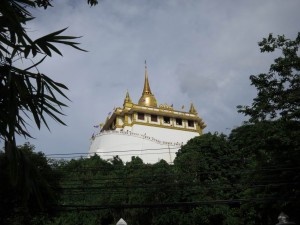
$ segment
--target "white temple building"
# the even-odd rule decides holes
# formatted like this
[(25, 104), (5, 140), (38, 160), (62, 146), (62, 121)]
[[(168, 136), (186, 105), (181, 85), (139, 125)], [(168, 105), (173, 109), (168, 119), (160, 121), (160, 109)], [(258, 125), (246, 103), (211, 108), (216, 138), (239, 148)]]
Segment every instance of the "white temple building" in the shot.
[(137, 104), (133, 103), (127, 90), (125, 99), (122, 107), (115, 108), (100, 128), (99, 133), (93, 135), (89, 151), (89, 155), (98, 154), (103, 159), (111, 159), (115, 156), (119, 156), (124, 162), (131, 161), (131, 156), (137, 156), (141, 158), (144, 163), (156, 163), (162, 159), (171, 164), (176, 157), (176, 153), (180, 147), (193, 137), (201, 135), (203, 130), (206, 126), (198, 114), (192, 102), (188, 112), (181, 111), (173, 109), (173, 105), (162, 104), (158, 105), (155, 97), (152, 93), (149, 84), (147, 66), (145, 66), (145, 78), (143, 92)]

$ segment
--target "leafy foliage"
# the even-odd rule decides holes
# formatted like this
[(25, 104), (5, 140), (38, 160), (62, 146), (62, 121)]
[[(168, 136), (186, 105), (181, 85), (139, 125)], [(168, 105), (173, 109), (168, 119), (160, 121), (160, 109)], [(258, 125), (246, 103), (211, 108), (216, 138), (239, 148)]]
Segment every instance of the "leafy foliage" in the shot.
[[(179, 151), (174, 165), (169, 165), (164, 160), (152, 165), (146, 164), (138, 157), (132, 157), (131, 161), (125, 164), (117, 157), (107, 161), (102, 160), (99, 156), (95, 155), (87, 159), (72, 160), (58, 166), (64, 175), (61, 183), (63, 192), (60, 210), (71, 210), (75, 212), (63, 213), (54, 220), (53, 224), (72, 224), (76, 223), (103, 224), (114, 224), (122, 217), (130, 224), (136, 225), (141, 224), (152, 224), (156, 225), (163, 224), (212, 224), (238, 224), (237, 219), (238, 214), (237, 205), (231, 204), (230, 200), (238, 197), (239, 188), (237, 184), (240, 176), (234, 173), (242, 164), (237, 158), (241, 156), (228, 145), (228, 140), (224, 135), (208, 134), (193, 139)], [(227, 200), (226, 204), (212, 204), (215, 200)], [(196, 202), (212, 202), (207, 205), (197, 205)], [(75, 213), (78, 209), (82, 213)]]
[[(61, 55), (62, 54), (55, 44), (61, 44), (69, 46), (79, 50), (85, 51), (77, 46), (79, 43), (72, 41), (78, 37), (60, 35), (67, 29), (63, 29), (33, 40), (28, 34), (28, 30), (27, 26), (28, 22), (34, 19), (29, 9), (40, 7), (46, 8), (51, 6), (51, 0), (2, 0), (0, 10), (0, 137), (5, 143), (5, 153), (7, 154), (10, 165), (12, 181), (16, 183), (18, 168), (17, 162), (22, 159), (16, 147), (15, 135), (20, 135), (26, 138), (31, 136), (27, 129), (29, 119), (33, 120), (35, 124), (39, 129), (43, 123), (49, 129), (47, 118), (51, 118), (61, 124), (66, 125), (60, 118), (62, 108), (66, 106), (62, 99), (68, 99), (64, 92), (68, 88), (63, 84), (55, 81), (45, 74), (39, 71), (38, 67), (47, 57), (51, 57), (55, 53)], [(93, 5), (97, 4), (97, 0), (88, 0), (88, 4)]]
[(239, 152), (232, 148), (231, 148), (225, 135), (216, 133), (214, 134), (209, 133), (192, 139), (178, 151), (174, 164), (180, 175), (183, 187), (182, 192), (183, 201), (210, 201), (229, 200), (228, 204), (218, 205), (210, 205), (200, 206), (194, 209), (191, 215), (195, 224), (229, 224), (228, 220), (236, 220), (237, 215), (235, 211), (236, 203), (230, 203), (230, 199), (237, 199), (240, 190), (239, 183), (240, 174), (236, 172), (243, 167)]
[(275, 59), (267, 74), (251, 75), (250, 79), (252, 83), (257, 89), (258, 93), (257, 97), (253, 101), (252, 106), (238, 106), (240, 112), (250, 117), (249, 123), (242, 126), (232, 131), (230, 138), (231, 145), (243, 152), (245, 159), (245, 164), (251, 172), (245, 176), (242, 181), (246, 184), (244, 191), (240, 194), (249, 198), (262, 199), (262, 202), (255, 202), (243, 205), (240, 211), (253, 212), (246, 215), (249, 216), (248, 221), (255, 221), (255, 224), (274, 224), (274, 217), (282, 210), (287, 212), (298, 224), (300, 220), (298, 210), (299, 206), (299, 189), (300, 127), (299, 121), (300, 117), (300, 57), (298, 53), (300, 42), (300, 32), (294, 40), (287, 39), (284, 35), (275, 37), (271, 34), (260, 42), (261, 52), (270, 52), (281, 53), (281, 56)]
[(298, 120), (299, 122), (300, 116), (300, 57), (298, 52), (300, 43), (300, 32), (294, 40), (287, 39), (284, 35), (274, 37), (271, 33), (268, 38), (264, 38), (259, 44), (261, 52), (274, 52), (281, 51), (282, 55), (274, 60), (274, 64), (271, 65), (268, 73), (263, 73), (256, 76), (254, 75), (250, 76), (251, 84), (255, 86), (258, 92), (257, 96), (253, 101), (252, 106), (238, 106), (239, 112), (244, 114), (250, 116), (250, 122), (255, 122), (264, 120), (281, 118), (287, 120)]
[(295, 220), (299, 220), (297, 210), (299, 207), (299, 191), (300, 145), (300, 124), (296, 121), (268, 121), (252, 124), (242, 126), (233, 130), (230, 136), (230, 144), (240, 150), (244, 157), (245, 166), (249, 171), (242, 177), (241, 182), (245, 185), (241, 194), (242, 198), (259, 199), (256, 202), (244, 204), (241, 210), (249, 212), (254, 210), (255, 214), (246, 214), (249, 216), (248, 221), (257, 221), (257, 224), (270, 224), (274, 223), (274, 218), (282, 211), (288, 212), (289, 216), (293, 217)]
[(44, 154), (40, 152), (34, 152), (34, 147), (28, 143), (17, 147), (20, 154), (19, 166), (21, 167), (20, 173), (18, 174), (17, 185), (13, 186), (10, 181), (9, 166), (7, 159), (7, 155), (0, 151), (0, 178), (1, 182), (0, 189), (0, 224), (31, 224), (32, 220), (37, 216), (46, 218), (54, 213), (54, 209), (53, 206), (57, 205), (60, 195), (60, 179), (61, 177), (59, 171), (53, 169), (48, 162), (48, 161)]
[[(180, 149), (173, 165), (169, 165), (164, 160), (154, 164), (144, 164), (139, 157), (132, 157), (131, 161), (124, 164), (120, 158), (116, 156), (111, 160), (106, 161), (95, 155), (89, 158), (66, 161), (47, 160), (56, 173), (56, 177), (60, 177), (60, 186), (56, 189), (62, 192), (60, 202), (51, 202), (60, 214), (51, 219), (45, 214), (29, 218), (37, 224), (53, 225), (64, 224), (94, 224), (109, 225), (114, 224), (122, 217), (129, 224), (137, 225), (142, 224), (148, 225), (178, 224), (182, 225), (213, 224), (236, 225), (248, 224), (269, 225), (276, 224), (276, 218), (283, 209), (295, 222), (299, 221), (297, 210), (299, 206), (299, 141), (299, 123), (294, 121), (289, 122), (280, 120), (241, 126), (233, 131), (228, 138), (224, 134), (210, 133), (192, 139)], [(50, 174), (44, 174), (48, 179)]]
[[(68, 99), (64, 92), (68, 89), (65, 85), (55, 81), (39, 70), (39, 66), (47, 57), (51, 57), (54, 54), (63, 55), (55, 44), (61, 44), (69, 46), (81, 51), (85, 51), (78, 47), (79, 43), (73, 41), (79, 37), (67, 36), (61, 34), (67, 29), (63, 29), (33, 40), (29, 35), (27, 25), (33, 18), (30, 9), (41, 7), (45, 9), (51, 5), (52, 0), (2, 0), (0, 8), (0, 138), (5, 144), (5, 156), (0, 156), (6, 160), (1, 166), (3, 170), (3, 175), (8, 183), (4, 188), (8, 188), (8, 195), (4, 196), (4, 200), (9, 206), (7, 210), (13, 209), (19, 211), (24, 215), (24, 211), (33, 209), (40, 210), (40, 207), (33, 207), (31, 204), (42, 206), (45, 201), (43, 201), (44, 192), (48, 195), (53, 192), (50, 191), (49, 183), (45, 181), (38, 171), (36, 167), (40, 167), (36, 163), (41, 162), (44, 170), (48, 165), (43, 159), (42, 155), (36, 156), (30, 152), (31, 146), (26, 146), (20, 149), (16, 145), (16, 135), (20, 135), (27, 138), (32, 136), (27, 129), (30, 119), (40, 129), (43, 123), (49, 130), (47, 119), (50, 118), (61, 124), (65, 125), (59, 116), (63, 115), (62, 111), (62, 107), (67, 107), (63, 101)], [(49, 205), (53, 206), (53, 200), (56, 196), (47, 196)], [(97, 0), (88, 0), (88, 4), (92, 6), (97, 4)], [(51, 174), (44, 174), (48, 178), (52, 178)], [(29, 159), (36, 157), (37, 162)], [(13, 193), (16, 194), (15, 198), (11, 198)], [(31, 210), (27, 215), (31, 215)], [(8, 184), (12, 184), (11, 188)]]
[[(65, 123), (57, 116), (62, 113), (59, 108), (66, 106), (62, 101), (57, 98), (57, 94), (65, 98), (67, 98), (63, 91), (68, 88), (64, 85), (54, 81), (44, 74), (40, 72), (37, 67), (44, 61), (47, 56), (52, 57), (52, 52), (63, 55), (52, 43), (64, 44), (80, 50), (77, 43), (69, 40), (78, 38), (70, 36), (62, 36), (60, 35), (65, 29), (51, 33), (33, 41), (27, 34), (25, 25), (31, 20), (34, 19), (31, 14), (27, 9), (29, 7), (47, 7), (51, 3), (48, 1), (35, 1), (21, 0), (17, 1), (11, 0), (4, 0), (1, 4), (0, 12), (1, 16), (0, 39), (0, 99), (1, 106), (0, 115), (0, 132), (1, 138), (8, 142), (14, 143), (14, 137), (15, 133), (27, 137), (31, 137), (26, 128), (26, 117), (32, 118), (39, 129), (43, 122), (49, 129), (45, 116), (46, 115), (52, 118), (63, 125)], [(24, 61), (33, 62), (32, 65), (26, 68), (20, 68), (13, 65), (20, 60)]]

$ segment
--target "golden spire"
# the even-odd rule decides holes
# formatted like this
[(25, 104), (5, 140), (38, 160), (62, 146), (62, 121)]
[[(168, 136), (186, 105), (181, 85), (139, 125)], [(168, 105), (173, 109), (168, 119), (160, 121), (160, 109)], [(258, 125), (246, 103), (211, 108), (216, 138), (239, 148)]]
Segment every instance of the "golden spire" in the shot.
[(192, 102), (190, 108), (189, 113), (197, 115), (198, 114), (197, 111), (194, 106)]
[(124, 102), (125, 103), (132, 103), (132, 101), (129, 95), (129, 93), (127, 89), (126, 96)]
[(127, 90), (125, 99), (124, 100), (123, 106), (125, 107), (125, 105), (132, 104), (132, 101), (129, 94), (128, 90)]
[(138, 104), (144, 106), (157, 107), (157, 102), (155, 97), (152, 93), (150, 87), (148, 79), (148, 73), (146, 61), (145, 59), (145, 76), (144, 87), (142, 95), (140, 99), (139, 100)]
[(148, 73), (146, 61), (145, 59), (145, 80), (144, 85), (143, 94), (152, 94), (151, 91), (148, 79)]

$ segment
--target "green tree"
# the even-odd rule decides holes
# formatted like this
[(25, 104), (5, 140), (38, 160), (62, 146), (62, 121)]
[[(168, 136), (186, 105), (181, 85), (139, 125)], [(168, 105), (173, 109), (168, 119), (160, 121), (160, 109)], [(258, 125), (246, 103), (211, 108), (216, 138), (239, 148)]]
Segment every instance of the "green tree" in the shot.
[(300, 58), (298, 53), (300, 42), (300, 32), (294, 40), (288, 39), (283, 35), (275, 37), (271, 34), (258, 43), (262, 52), (273, 52), (280, 55), (270, 67), (269, 72), (250, 76), (251, 84), (257, 88), (257, 97), (254, 98), (251, 106), (238, 106), (238, 111), (249, 117), (249, 122), (231, 132), (230, 141), (233, 146), (243, 152), (246, 161), (245, 164), (251, 172), (245, 175), (243, 180), (245, 187), (243, 193), (244, 197), (249, 198), (257, 199), (257, 203), (247, 204), (242, 211), (247, 212), (250, 217), (248, 223), (255, 221), (255, 224), (274, 224), (280, 211), (284, 210), (299, 223), (299, 217), (296, 209), (299, 208), (299, 191), (300, 126)]
[[(32, 137), (27, 130), (28, 118), (32, 119), (37, 127), (40, 128), (43, 122), (49, 130), (49, 128), (46, 117), (52, 118), (59, 123), (65, 124), (58, 116), (63, 114), (60, 108), (66, 106), (60, 98), (67, 98), (63, 91), (67, 89), (66, 86), (53, 80), (48, 76), (41, 72), (38, 67), (44, 61), (46, 57), (51, 57), (53, 53), (63, 55), (54, 44), (63, 44), (81, 50), (78, 46), (79, 43), (72, 41), (78, 37), (60, 35), (67, 29), (63, 29), (33, 40), (29, 35), (27, 26), (29, 21), (35, 19), (29, 9), (41, 7), (46, 8), (51, 5), (52, 0), (2, 0), (0, 8), (0, 138), (5, 142), (5, 151), (11, 164), (11, 170), (13, 174), (14, 182), (16, 182), (17, 164), (21, 157), (17, 150), (16, 146), (15, 135), (21, 135), (25, 137)], [(95, 5), (97, 0), (88, 0), (89, 5)], [(20, 67), (19, 60), (22, 60), (24, 67)]]
[(21, 169), (19, 171), (17, 182), (15, 186), (11, 184), (9, 175), (7, 155), (0, 151), (0, 178), (1, 182), (0, 189), (0, 224), (32, 224), (35, 219), (54, 215), (55, 209), (54, 207), (57, 205), (60, 198), (60, 182), (61, 174), (56, 169), (52, 168), (44, 154), (40, 152), (34, 152), (34, 147), (28, 143), (18, 147), (18, 150), (22, 156), (22, 160), (18, 162)]
[(244, 165), (247, 169), (243, 174), (241, 181), (242, 187), (241, 194), (241, 198), (246, 199), (255, 199), (255, 201), (249, 202), (242, 205), (241, 209), (247, 224), (274, 224), (280, 212), (284, 211), (297, 222), (299, 221), (298, 213), (300, 193), (299, 179), (300, 157), (300, 123), (296, 121), (285, 121), (280, 120), (276, 121), (265, 121), (254, 124), (248, 124), (235, 129), (231, 133), (229, 139), (231, 145), (240, 151), (244, 158)]
[[(108, 209), (85, 211), (85, 206), (92, 208), (96, 206), (100, 207), (112, 203), (119, 203), (113, 201), (126, 197), (124, 193), (119, 196), (116, 190), (123, 180), (124, 165), (120, 159), (116, 157), (110, 162), (102, 159), (96, 154), (88, 158), (72, 159), (72, 160), (61, 163), (58, 167), (62, 174), (62, 178), (61, 185), (63, 193), (59, 204), (61, 212), (50, 224), (64, 224), (68, 225), (75, 224), (91, 224), (89, 225), (98, 224), (107, 225), (112, 223), (115, 211), (111, 209)], [(77, 208), (82, 208), (79, 214)], [(71, 210), (71, 212), (65, 212), (65, 210)]]
[[(132, 157), (132, 160), (124, 165), (119, 157), (115, 157), (111, 160), (106, 161), (95, 155), (89, 158), (73, 160), (61, 164), (60, 170), (63, 172), (63, 178), (61, 183), (63, 194), (60, 204), (63, 209), (74, 210), (74, 212), (64, 213), (54, 219), (53, 224), (100, 224), (104, 225), (113, 224), (122, 217), (130, 224), (136, 225), (141, 224), (160, 224), (168, 219), (174, 221), (173, 215), (177, 212), (173, 210), (168, 210), (168, 215), (159, 208), (146, 207), (150, 204), (155, 205), (175, 202), (180, 189), (175, 184), (177, 179), (171, 166), (163, 160), (153, 165), (146, 164), (138, 157)], [(93, 211), (86, 211), (82, 210), (81, 213), (76, 213), (77, 208), (84, 209), (90, 209)], [(138, 206), (132, 208), (129, 206)]]
[[(127, 178), (126, 186), (128, 187), (128, 203), (135, 205), (156, 205), (165, 204), (171, 203), (175, 201), (176, 191), (178, 191), (175, 185), (175, 179), (174, 172), (171, 167), (166, 161), (162, 160), (152, 165), (148, 164), (142, 164), (141, 159), (133, 157), (131, 162), (126, 164)], [(130, 209), (125, 211), (129, 217), (128, 223), (136, 225), (141, 224), (157, 224), (155, 221), (164, 214), (167, 216), (167, 213), (162, 213), (162, 210), (160, 208), (142, 207), (144, 208)], [(169, 220), (169, 224), (171, 224)]]
[[(202, 205), (189, 211), (191, 220), (189, 224), (237, 224), (237, 219), (238, 215), (235, 207), (239, 207), (239, 204), (230, 200), (239, 198), (239, 193), (240, 189), (239, 182), (241, 175), (239, 172), (243, 166), (242, 156), (235, 149), (230, 146), (226, 136), (222, 134), (214, 134), (208, 133), (192, 139), (178, 151), (174, 164), (175, 168), (178, 172), (180, 178), (181, 188), (181, 197), (180, 201), (185, 202), (200, 202), (207, 201), (208, 205)], [(223, 200), (225, 204), (217, 204), (219, 200)]]
[(281, 118), (287, 120), (300, 120), (300, 57), (298, 52), (300, 44), (300, 34), (299, 32), (295, 40), (288, 39), (283, 35), (275, 37), (271, 34), (266, 38), (263, 39), (259, 44), (261, 52), (276, 52), (281, 51), (281, 56), (275, 59), (273, 64), (271, 65), (268, 73), (264, 73), (257, 75), (250, 75), (251, 85), (255, 86), (258, 92), (256, 99), (255, 97), (251, 106), (238, 106), (239, 111), (247, 116), (250, 116), (250, 122), (254, 122), (264, 120)]

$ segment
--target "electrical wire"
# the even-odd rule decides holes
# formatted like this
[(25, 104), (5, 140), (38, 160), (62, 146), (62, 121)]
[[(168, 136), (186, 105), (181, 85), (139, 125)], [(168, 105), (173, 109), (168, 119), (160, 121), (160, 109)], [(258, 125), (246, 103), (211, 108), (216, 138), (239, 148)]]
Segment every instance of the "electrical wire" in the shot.
[(97, 154), (104, 154), (109, 152), (110, 153), (115, 153), (132, 152), (149, 151), (153, 151), (166, 150), (173, 149), (177, 149), (179, 148), (169, 147), (167, 148), (157, 148), (141, 149), (134, 149), (122, 151), (118, 150), (119, 151), (113, 151), (109, 150), (104, 152), (98, 151), (90, 152), (86, 153), (88, 152), (81, 153), (83, 152), (75, 153), (58, 153), (50, 154), (46, 154), (47, 158), (49, 156), (71, 155), (82, 154), (80, 155), (88, 154), (86, 155)]
[[(241, 198), (241, 199), (215, 200), (200, 201), (184, 202), (166, 202), (162, 203), (134, 204), (125, 204), (127, 203), (119, 204), (121, 203), (117, 204), (85, 205), (74, 204), (72, 205), (59, 205), (57, 206), (57, 210), (62, 211), (73, 211), (75, 210), (90, 211), (108, 209), (121, 209), (144, 208), (169, 208), (192, 207), (197, 207), (203, 205), (225, 205), (223, 204), (229, 205), (247, 203), (252, 202), (256, 203), (268, 201), (275, 201), (279, 199), (277, 198)], [(290, 200), (295, 200), (292, 198), (290, 198)]]

